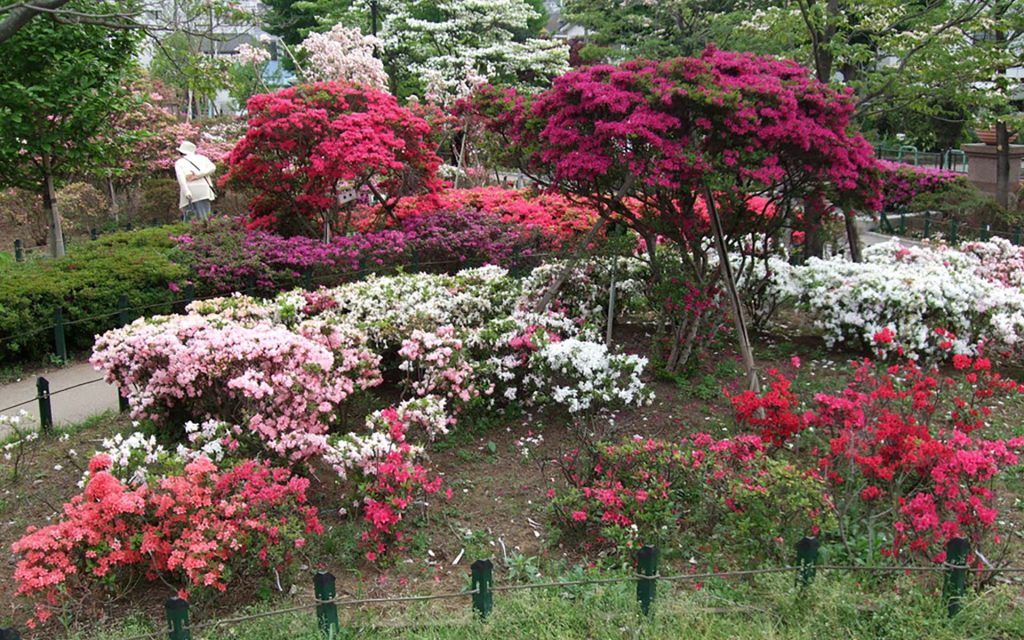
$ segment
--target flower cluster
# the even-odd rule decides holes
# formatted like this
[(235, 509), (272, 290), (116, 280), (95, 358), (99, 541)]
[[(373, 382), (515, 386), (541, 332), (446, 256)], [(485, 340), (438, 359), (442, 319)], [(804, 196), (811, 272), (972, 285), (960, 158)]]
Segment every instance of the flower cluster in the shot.
[[(878, 531), (867, 542), (869, 547), (903, 560), (918, 555), (941, 563), (945, 543), (953, 537), (969, 537), (973, 549), (989, 550), (1002, 541), (998, 530), (996, 480), (1005, 468), (1018, 464), (1024, 438), (988, 439), (980, 435), (989, 426), (1003, 398), (1024, 392), (1024, 386), (993, 371), (989, 359), (958, 354), (952, 357), (953, 372), (944, 373), (936, 366), (923, 368), (912, 359), (893, 364), (868, 360), (853, 363), (852, 381), (840, 394), (818, 393), (809, 407), (800, 408), (787, 380), (779, 374), (760, 400), (748, 393), (733, 398), (741, 421), (772, 435), (778, 445), (798, 441), (801, 448), (812, 450), (827, 484), (829, 501), (841, 518), (839, 530), (849, 549), (851, 530)], [(875, 342), (886, 343), (893, 338), (885, 329), (879, 333)], [(763, 412), (754, 420), (750, 411), (759, 409)], [(952, 341), (945, 341), (945, 348), (952, 349)]]
[(111, 474), (112, 459), (103, 453), (92, 458), (84, 491), (66, 503), (60, 522), (40, 529), (30, 528), (26, 536), (11, 546), (20, 558), (15, 570), (17, 593), (37, 599), (35, 621), (44, 622), (52, 616), (52, 608), (97, 584), (111, 586), (126, 574), (177, 582), (186, 596), (189, 589), (226, 589), (229, 580), (257, 560), (262, 567), (283, 568), (292, 562), (296, 550), (304, 545), (306, 534), (322, 532), (315, 508), (305, 505), (308, 481), (291, 475), (287, 470), (250, 460), (222, 473), (205, 457), (188, 463), (180, 475), (168, 475), (142, 486), (129, 486)]
[(173, 422), (173, 415), (227, 420), (244, 425), (277, 454), (297, 461), (317, 453), (318, 436), (326, 432), (340, 403), (354, 392), (380, 384), (379, 357), (332, 326), (308, 326), (299, 333), (270, 323), (241, 324), (215, 316), (186, 315), (139, 321), (99, 337), (90, 362), (129, 397), (134, 417)]
[(885, 350), (935, 356), (949, 353), (940, 345), (947, 340), (933, 331), (938, 327), (955, 334), (953, 353), (974, 354), (983, 343), (996, 352), (1017, 351), (1024, 340), (1024, 291), (1014, 284), (1016, 276), (999, 262), (1015, 264), (1017, 252), (1002, 242), (973, 244), (969, 253), (944, 247), (930, 248), (904, 247), (894, 241), (868, 248), (864, 263), (811, 259), (803, 266), (791, 266), (779, 261), (772, 261), (776, 289), (780, 295), (793, 298), (813, 315), (816, 326), (823, 330), (829, 345), (846, 342), (859, 346), (870, 346), (875, 335), (884, 329), (892, 333)]
[(702, 432), (677, 442), (635, 437), (618, 442), (598, 444), (593, 451), (572, 451), (563, 458), (562, 467), (568, 489), (549, 492), (556, 524), (569, 535), (585, 536), (586, 546), (611, 547), (626, 550), (682, 537), (693, 555), (713, 555), (715, 547), (732, 549), (741, 547), (755, 558), (784, 559), (790, 548), (788, 544), (827, 520), (822, 481), (816, 473), (803, 471), (766, 455), (766, 447), (757, 436), (740, 436), (719, 441)]
[(299, 44), (299, 49), (307, 54), (308, 60), (304, 67), (306, 81), (344, 81), (383, 91), (388, 90), (388, 77), (380, 58), (375, 56), (375, 50), (381, 43), (376, 37), (364, 35), (357, 29), (338, 24), (325, 33), (312, 32)]
[(968, 181), (964, 175), (944, 170), (879, 160), (878, 165), (881, 183), (882, 206), (887, 210), (892, 210), (909, 205), (920, 194), (940, 191), (955, 183)]
[(424, 402), (417, 406), (406, 404), (376, 412), (367, 419), (368, 435), (349, 434), (332, 440), (326, 459), (344, 477), (349, 477), (358, 484), (362, 517), (369, 527), (361, 535), (360, 541), (366, 549), (366, 559), (376, 561), (394, 548), (405, 548), (408, 535), (404, 527), (404, 515), (416, 501), (439, 491), (442, 481), (440, 476), (432, 476), (417, 460), (423, 452), (422, 448), (410, 444), (406, 437), (411, 427), (421, 426), (424, 421), (436, 424), (436, 408)]

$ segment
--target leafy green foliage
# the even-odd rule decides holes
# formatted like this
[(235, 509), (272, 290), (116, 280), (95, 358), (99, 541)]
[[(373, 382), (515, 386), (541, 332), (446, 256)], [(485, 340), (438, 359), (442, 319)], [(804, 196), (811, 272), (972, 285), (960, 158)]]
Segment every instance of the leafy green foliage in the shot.
[(62, 306), (64, 321), (72, 323), (66, 329), (69, 350), (86, 349), (92, 345), (94, 335), (116, 326), (118, 322), (118, 299), (123, 294), (127, 295), (129, 307), (159, 305), (145, 310), (148, 315), (169, 309), (158, 304), (177, 298), (167, 284), (186, 276), (186, 269), (170, 260), (174, 245), (168, 236), (182, 231), (182, 227), (162, 227), (137, 231), (112, 234), (86, 244), (62, 258), (49, 261), (35, 261), (5, 266), (0, 282), (0, 362), (15, 359), (38, 358), (52, 349), (52, 326), (55, 309)]

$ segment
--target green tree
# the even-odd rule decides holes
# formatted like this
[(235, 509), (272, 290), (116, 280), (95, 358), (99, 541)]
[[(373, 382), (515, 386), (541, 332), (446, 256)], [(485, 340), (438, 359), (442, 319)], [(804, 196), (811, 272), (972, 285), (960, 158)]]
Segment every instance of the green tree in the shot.
[[(136, 51), (139, 32), (125, 29), (112, 30), (99, 24), (63, 22), (51, 17), (36, 17), (0, 45), (0, 97), (0, 184), (34, 190), (42, 194), (45, 213), (49, 222), (51, 251), (54, 256), (64, 255), (64, 241), (60, 214), (56, 202), (56, 186), (73, 174), (88, 171), (108, 162), (113, 148), (104, 134), (113, 115), (130, 107), (131, 98), (125, 87)], [(68, 6), (86, 13), (96, 3), (80, 0)]]
[(562, 18), (587, 30), (583, 56), (590, 60), (641, 58), (659, 59), (699, 54), (709, 43), (714, 42), (720, 47), (729, 48), (731, 28), (739, 17), (750, 15), (738, 10), (747, 4), (736, 0), (660, 0), (656, 2), (641, 2), (633, 0), (565, 0)]

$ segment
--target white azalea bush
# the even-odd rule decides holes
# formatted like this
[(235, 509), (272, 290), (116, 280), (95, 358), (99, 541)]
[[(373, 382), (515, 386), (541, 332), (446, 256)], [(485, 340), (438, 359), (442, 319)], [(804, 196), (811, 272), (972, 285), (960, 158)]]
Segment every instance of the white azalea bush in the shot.
[[(1004, 268), (1003, 263), (1020, 254), (1005, 241), (971, 243), (965, 252), (942, 246), (933, 248), (908, 247), (892, 241), (866, 249), (864, 263), (811, 259), (806, 265), (792, 266), (780, 261), (773, 261), (774, 281), (778, 294), (791, 299), (808, 312), (830, 346), (844, 344), (859, 348), (871, 345), (876, 334), (884, 330), (892, 333), (891, 349), (901, 348), (912, 355), (938, 357), (945, 353), (973, 355), (982, 349), (990, 353), (1011, 353), (1019, 350), (1024, 339), (1024, 294), (1012, 271)], [(953, 343), (951, 351), (939, 347), (946, 341)]]
[[(548, 266), (520, 281), (494, 266), (466, 270), (454, 275), (411, 274), (377, 277), (315, 292), (292, 291), (265, 302), (242, 295), (193, 303), (185, 315), (145, 318), (99, 337), (91, 362), (128, 396), (136, 419), (149, 419), (176, 430), (189, 447), (215, 460), (227, 448), (258, 449), (293, 463), (311, 460), (341, 446), (331, 437), (360, 432), (345, 424), (346, 406), (355, 394), (369, 394), (387, 378), (400, 382), (407, 402), (397, 406), (403, 424), (427, 441), (445, 434), (468, 410), (499, 409), (514, 403), (530, 406), (547, 403), (561, 407), (574, 416), (595, 415), (605, 409), (641, 405), (651, 397), (641, 377), (647, 360), (635, 356), (614, 354), (597, 341), (603, 322), (593, 322), (598, 290), (606, 288), (600, 266), (587, 265), (582, 271), (597, 275), (578, 282), (563, 298), (566, 312), (532, 313), (528, 310), (551, 273)], [(628, 258), (618, 265), (623, 297), (628, 298), (642, 274), (642, 263)], [(364, 441), (350, 439), (349, 449)]]

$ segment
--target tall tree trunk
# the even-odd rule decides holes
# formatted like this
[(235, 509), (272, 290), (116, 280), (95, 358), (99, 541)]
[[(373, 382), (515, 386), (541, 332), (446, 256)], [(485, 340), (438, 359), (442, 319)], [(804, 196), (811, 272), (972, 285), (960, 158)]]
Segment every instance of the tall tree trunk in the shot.
[(45, 154), (42, 159), (44, 184), (42, 193), (44, 213), (49, 223), (49, 238), (52, 257), (63, 257), (65, 253), (65, 245), (61, 219), (56, 197), (56, 193), (53, 179), (51, 158)]
[(720, 272), (729, 300), (736, 330), (739, 347), (746, 371), (748, 384), (748, 389), (756, 393), (760, 393), (760, 383), (753, 354), (752, 346), (743, 313), (742, 306), (725, 243), (724, 235), (713, 194), (710, 188), (705, 185), (704, 194), (719, 261)]
[(112, 177), (106, 177), (106, 183), (108, 191), (109, 205), (108, 213), (114, 218), (116, 224), (119, 224), (119, 215), (120, 207), (117, 198), (115, 186)]
[(863, 260), (860, 242), (859, 233), (856, 224), (855, 215), (851, 214), (844, 214), (845, 225), (846, 229), (848, 243), (850, 248), (850, 256), (852, 261), (856, 263), (862, 262)]

